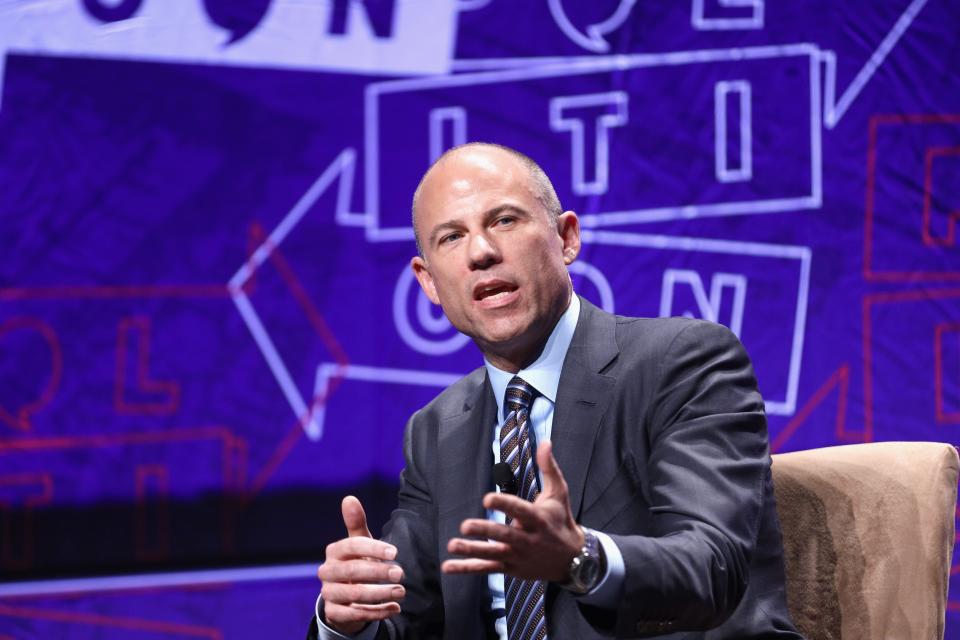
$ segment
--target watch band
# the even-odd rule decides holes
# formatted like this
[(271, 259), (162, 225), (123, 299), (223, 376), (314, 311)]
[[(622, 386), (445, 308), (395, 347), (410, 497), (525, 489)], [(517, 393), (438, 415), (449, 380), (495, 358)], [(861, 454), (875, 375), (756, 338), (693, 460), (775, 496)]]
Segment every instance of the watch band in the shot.
[(584, 545), (576, 556), (571, 560), (568, 572), (568, 578), (558, 585), (578, 595), (586, 594), (596, 587), (602, 579), (606, 572), (606, 558), (601, 544), (594, 531), (581, 525), (580, 527), (584, 535)]

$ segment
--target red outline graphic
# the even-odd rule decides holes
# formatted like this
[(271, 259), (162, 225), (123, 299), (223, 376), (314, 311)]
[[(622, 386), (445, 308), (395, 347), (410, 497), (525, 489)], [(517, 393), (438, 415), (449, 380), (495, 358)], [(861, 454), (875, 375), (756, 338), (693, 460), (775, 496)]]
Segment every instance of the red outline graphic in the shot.
[(943, 381), (943, 334), (947, 332), (954, 333), (960, 332), (960, 323), (943, 322), (937, 325), (935, 329), (934, 344), (936, 422), (942, 424), (951, 424), (960, 423), (960, 411), (944, 412)]
[(234, 435), (232, 441), (232, 455), (228, 458), (235, 463), (231, 468), (232, 473), (230, 475), (232, 482), (226, 487), (237, 491), (242, 491), (245, 487), (248, 469), (247, 468), (249, 457), (249, 447), (245, 439), (239, 436)]
[(211, 640), (222, 640), (223, 635), (221, 630), (209, 627), (138, 618), (119, 617), (88, 613), (63, 611), (0, 604), (0, 616), (38, 620), (72, 623), (138, 631), (165, 633), (173, 635), (207, 638)]
[[(883, 125), (950, 124), (960, 124), (960, 114), (879, 114), (871, 117), (869, 123), (865, 208), (863, 278), (872, 282), (904, 282), (953, 281), (960, 280), (960, 271), (874, 271), (873, 266), (874, 199), (876, 176), (876, 152), (878, 128)], [(949, 238), (953, 238), (953, 223), (951, 219), (949, 230)], [(926, 218), (924, 218), (924, 237), (926, 234)], [(925, 183), (925, 192), (929, 190)]]
[(8, 451), (29, 451), (119, 446), (130, 444), (148, 444), (206, 440), (221, 440), (222, 444), (223, 486), (229, 486), (230, 476), (229, 454), (233, 449), (236, 438), (227, 427), (220, 426), (207, 426), (207, 427), (167, 429), (161, 432), (139, 432), (112, 434), (92, 434), (39, 438), (24, 438), (0, 440), (0, 456)]
[(941, 239), (931, 234), (932, 220), (933, 162), (940, 157), (960, 156), (960, 146), (953, 147), (931, 147), (925, 151), (924, 168), (923, 241), (928, 246), (953, 246), (955, 242), (955, 228), (957, 220), (960, 216), (960, 210), (949, 212), (947, 222), (947, 235)]
[(225, 284), (203, 284), (193, 285), (161, 284), (159, 285), (84, 285), (64, 286), (60, 285), (0, 288), (0, 301), (5, 302), (27, 300), (127, 299), (148, 298), (152, 299), (171, 298), (226, 298), (231, 296)]
[(840, 441), (860, 440), (862, 434), (855, 432), (847, 432), (845, 428), (846, 418), (850, 368), (848, 363), (843, 363), (814, 393), (810, 398), (785, 426), (770, 444), (770, 453), (775, 453), (781, 450), (787, 440), (804, 424), (811, 414), (824, 400), (835, 387), (839, 389), (838, 403), (835, 416), (835, 437)]
[(15, 331), (25, 329), (31, 329), (37, 332), (46, 342), (50, 348), (51, 356), (51, 374), (48, 383), (37, 399), (20, 407), (15, 416), (0, 403), (0, 422), (17, 429), (27, 431), (31, 429), (30, 415), (35, 413), (51, 402), (59, 386), (62, 377), (63, 361), (62, 352), (58, 336), (51, 326), (40, 318), (23, 316), (11, 318), (0, 325), (0, 336)]
[(19, 473), (0, 476), (0, 486), (23, 485), (41, 486), (40, 494), (32, 495), (24, 499), (22, 504), (23, 522), (23, 553), (19, 558), (14, 555), (10, 545), (13, 538), (11, 527), (12, 513), (15, 509), (13, 504), (0, 497), (0, 510), (3, 514), (2, 523), (2, 554), (0, 558), (4, 567), (11, 568), (28, 568), (32, 565), (33, 553), (33, 520), (32, 513), (34, 507), (45, 505), (51, 503), (53, 496), (53, 482), (51, 476), (46, 473)]
[[(277, 245), (264, 235), (261, 225), (251, 226), (251, 234), (261, 240), (268, 252), (269, 259), (305, 314), (308, 321), (340, 367), (345, 367), (349, 362), (346, 354), (295, 273)], [(288, 456), (304, 432), (304, 425), (311, 421), (314, 413), (318, 408), (323, 406), (342, 381), (343, 375), (333, 375), (325, 393), (319, 393), (314, 396), (305, 415), (298, 417), (259, 472), (251, 481), (249, 488), (244, 497), (244, 506), (251, 501), (263, 488), (279, 466)], [(241, 287), (247, 286), (245, 281)]]
[[(79, 300), (229, 298), (236, 293), (226, 284), (161, 284), (157, 285), (85, 285), (14, 287), (0, 288), (0, 302), (31, 300)], [(326, 392), (314, 396), (306, 414), (298, 417), (252, 480), (247, 484), (249, 450), (245, 439), (226, 430), (220, 435), (229, 444), (224, 449), (237, 452), (236, 466), (228, 459), (224, 464), (224, 488), (235, 487), (242, 498), (240, 509), (259, 493), (289, 454), (303, 433), (304, 426), (341, 383), (344, 376), (333, 374)], [(118, 374), (114, 391), (115, 408), (119, 414), (164, 415), (179, 410), (180, 388), (177, 383), (149, 380), (149, 318), (138, 316), (121, 320), (121, 328), (118, 332), (117, 374), (125, 373), (126, 352), (129, 346), (126, 334), (132, 325), (140, 328), (137, 370), (138, 382), (145, 391), (167, 393), (167, 402), (133, 406), (124, 400), (122, 376)], [(305, 314), (310, 325), (339, 364), (345, 367), (349, 362), (345, 352), (277, 246), (270, 242), (260, 223), (253, 223), (249, 230), (250, 243), (266, 241), (269, 259)], [(112, 436), (91, 435), (38, 440), (0, 441), (0, 455), (6, 448), (44, 448), (50, 446), (108, 446), (125, 443)], [(127, 442), (169, 441), (168, 435), (179, 432), (167, 431), (163, 437), (149, 434), (123, 435)], [(252, 293), (254, 268), (240, 288), (244, 293)], [(225, 530), (225, 546), (232, 538), (230, 532)], [(254, 250), (247, 258), (248, 264), (253, 265)], [(224, 518), (231, 521), (236, 514), (228, 514)], [(143, 332), (144, 321), (148, 328)]]
[[(266, 237), (266, 233), (262, 226), (259, 222), (255, 221), (250, 224), (247, 237), (248, 244), (247, 251), (247, 258), (245, 265), (249, 271), (249, 275), (244, 281), (240, 288), (246, 295), (251, 296), (255, 293), (256, 287), (257, 268), (254, 263), (256, 252)], [(231, 287), (227, 289), (231, 292), (231, 294), (235, 292)]]
[[(248, 446), (244, 438), (234, 435), (229, 428), (221, 426), (206, 427), (170, 429), (160, 432), (143, 432), (112, 434), (93, 434), (40, 438), (28, 438), (0, 440), (0, 457), (7, 452), (110, 447), (129, 445), (143, 445), (210, 440), (221, 440), (222, 481), (224, 489), (234, 488), (243, 498), (246, 463)], [(222, 542), (224, 551), (231, 551), (234, 537), (233, 529), (236, 519), (236, 505), (225, 494), (223, 508), (222, 529)], [(137, 475), (138, 504), (135, 515), (137, 536), (135, 541), (141, 541), (140, 531), (147, 531), (140, 527), (140, 491), (141, 487), (140, 466)], [(143, 559), (154, 559), (150, 551), (137, 546), (137, 557)], [(167, 532), (166, 539), (170, 540)]]
[[(947, 611), (953, 611), (955, 612), (960, 611), (960, 601), (948, 600), (946, 607)], [(952, 563), (949, 573), (950, 577), (960, 574), (960, 562)], [(955, 509), (955, 538), (956, 535), (958, 520), (960, 520), (960, 506)], [(956, 556), (956, 547), (954, 550)]]
[(862, 340), (864, 381), (864, 416), (865, 420), (864, 431), (865, 442), (873, 441), (873, 363), (872, 340), (872, 310), (874, 305), (960, 298), (960, 288), (951, 289), (908, 291), (868, 294), (862, 297), (862, 318), (863, 336)]
[[(135, 538), (136, 555), (140, 560), (153, 561), (166, 559), (169, 553), (170, 532), (168, 502), (169, 490), (169, 469), (164, 465), (137, 465), (135, 475), (136, 479)], [(150, 504), (157, 524), (155, 547), (148, 548), (148, 511)], [(148, 485), (154, 487), (154, 491), (147, 492)]]
[[(960, 571), (960, 562), (952, 564), (949, 574), (950, 576), (957, 575)], [(955, 531), (957, 528), (958, 520), (960, 520), (960, 506), (955, 507)]]
[[(118, 325), (114, 395), (114, 408), (117, 413), (123, 415), (151, 415), (158, 416), (175, 414), (180, 408), (180, 385), (173, 381), (156, 381), (149, 378), (150, 347), (152, 334), (152, 320), (145, 316), (122, 317)], [(166, 396), (165, 400), (129, 402), (126, 398), (125, 390), (126, 386), (129, 340), (130, 329), (135, 329), (137, 334), (137, 353), (136, 376), (138, 390), (153, 395)]]

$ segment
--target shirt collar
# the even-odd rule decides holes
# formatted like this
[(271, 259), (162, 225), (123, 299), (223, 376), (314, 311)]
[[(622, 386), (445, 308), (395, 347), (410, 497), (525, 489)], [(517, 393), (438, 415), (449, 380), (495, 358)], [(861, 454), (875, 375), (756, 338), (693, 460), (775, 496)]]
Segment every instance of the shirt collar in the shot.
[(522, 378), (552, 403), (556, 404), (556, 396), (564, 360), (577, 325), (581, 306), (577, 295), (573, 294), (567, 309), (558, 321), (550, 335), (542, 352), (535, 361), (515, 374), (497, 368), (485, 358), (484, 362), (497, 403), (498, 415), (502, 416), (505, 390), (510, 380), (516, 375)]

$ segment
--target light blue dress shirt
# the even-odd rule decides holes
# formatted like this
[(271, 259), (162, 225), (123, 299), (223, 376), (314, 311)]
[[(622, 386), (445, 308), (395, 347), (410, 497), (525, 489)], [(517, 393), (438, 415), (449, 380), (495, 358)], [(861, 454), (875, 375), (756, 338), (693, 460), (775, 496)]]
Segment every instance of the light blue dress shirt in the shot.
[[(503, 404), (507, 385), (516, 374), (538, 391), (529, 412), (528, 423), (532, 427), (533, 445), (549, 440), (552, 432), (554, 410), (562, 367), (579, 318), (580, 300), (573, 294), (568, 308), (556, 325), (539, 357), (531, 364), (515, 374), (500, 370), (485, 359), (485, 364), (497, 403), (500, 423), (505, 417)], [(601, 532), (595, 532), (607, 558), (607, 572), (601, 581), (592, 591), (579, 597), (579, 601), (596, 606), (615, 609), (620, 598), (625, 574), (625, 566), (619, 549), (611, 539)], [(503, 574), (490, 574), (488, 578), (492, 611), (500, 610), (504, 613), (496, 619), (496, 630), (501, 640), (507, 640), (507, 632), (505, 612), (504, 579)], [(492, 446), (495, 464), (500, 461), (499, 423), (493, 426)], [(502, 523), (506, 522), (503, 512), (487, 510), (487, 518)]]
[[(485, 365), (497, 404), (499, 421), (491, 426), (494, 463), (500, 462), (499, 422), (504, 417), (503, 406), (506, 387), (516, 374), (538, 391), (532, 404), (528, 418), (535, 444), (551, 440), (554, 410), (562, 367), (579, 318), (580, 300), (573, 294), (570, 304), (551, 333), (543, 350), (535, 362), (515, 374), (498, 369), (485, 359)], [(607, 572), (597, 586), (590, 592), (578, 597), (581, 602), (615, 610), (621, 595), (625, 574), (625, 567), (621, 552), (611, 538), (601, 532), (595, 532), (607, 558)], [(488, 581), (492, 610), (500, 613), (495, 622), (496, 630), (501, 640), (507, 640), (503, 574), (489, 574)], [(376, 634), (379, 624), (370, 624), (355, 636), (346, 636), (331, 629), (324, 624), (319, 612), (319, 597), (317, 607), (320, 639), (325, 640), (337, 639), (372, 640)], [(502, 523), (506, 522), (503, 512), (487, 510), (487, 518)]]

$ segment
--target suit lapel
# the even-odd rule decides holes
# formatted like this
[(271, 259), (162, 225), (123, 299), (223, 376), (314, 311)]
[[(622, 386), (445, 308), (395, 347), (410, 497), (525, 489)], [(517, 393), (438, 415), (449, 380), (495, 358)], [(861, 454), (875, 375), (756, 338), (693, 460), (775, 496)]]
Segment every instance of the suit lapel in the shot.
[[(496, 418), (496, 405), (485, 371), (478, 369), (476, 385), (465, 399), (462, 412), (442, 420), (439, 426), (438, 441), (439, 474), (438, 527), (439, 562), (451, 557), (446, 547), (449, 540), (460, 535), (459, 526), (465, 518), (485, 518), (481, 497), (492, 487), (492, 431)], [(452, 576), (442, 575), (445, 607), (447, 611), (475, 612), (478, 617), (467, 615), (455, 624), (463, 626), (464, 638), (473, 636), (478, 630), (477, 623), (490, 603), (486, 594), (486, 576)]]
[(442, 517), (446, 511), (452, 519), (455, 511), (465, 513), (465, 517), (472, 517), (483, 511), (480, 500), (491, 484), (492, 462), (492, 431), (496, 416), (496, 404), (484, 371), (483, 376), (476, 388), (465, 400), (462, 413), (443, 419), (439, 427), (438, 442), (441, 488), (441, 501), (438, 506)]
[(565, 359), (558, 389), (551, 438), (554, 454), (568, 484), (572, 514), (577, 517), (581, 508), (585, 483), (595, 440), (604, 414), (610, 401), (616, 378), (599, 374), (618, 354), (615, 335), (616, 323), (615, 317), (601, 311), (581, 297), (581, 310), (577, 326)]

